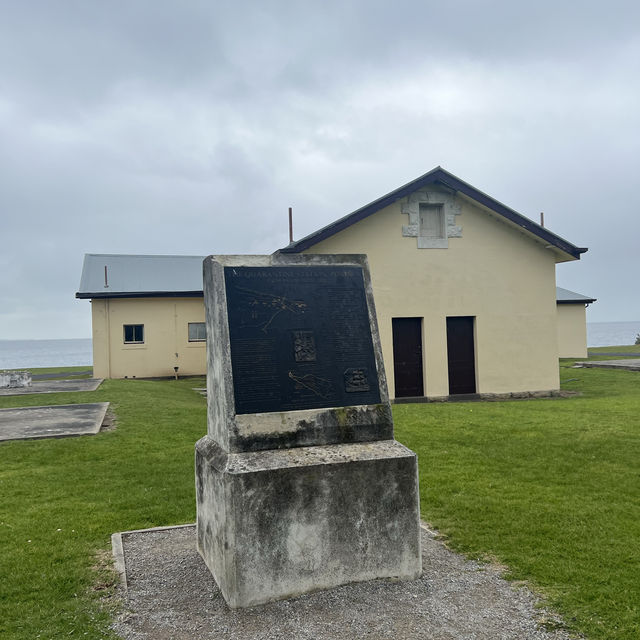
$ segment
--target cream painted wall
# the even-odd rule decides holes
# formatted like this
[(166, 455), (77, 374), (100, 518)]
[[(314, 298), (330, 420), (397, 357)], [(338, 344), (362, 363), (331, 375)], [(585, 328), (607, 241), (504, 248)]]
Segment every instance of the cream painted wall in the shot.
[(462, 238), (449, 238), (447, 249), (417, 249), (417, 238), (402, 236), (402, 226), (408, 224), (407, 215), (401, 213), (402, 199), (310, 248), (307, 253), (363, 253), (368, 254), (390, 395), (395, 396), (393, 368), (392, 317), (423, 317), (423, 366), (426, 396), (448, 396), (448, 378), (446, 332), (446, 316), (474, 316), (476, 320), (476, 377), (478, 393), (501, 393), (523, 391), (545, 391), (559, 388), (555, 271), (556, 256), (541, 243), (475, 205), (468, 199), (457, 196), (463, 210), (454, 223), (462, 228)]
[(559, 356), (570, 358), (575, 357), (580, 358), (587, 357), (586, 307), (585, 304), (557, 304), (557, 324), (559, 351)]
[[(92, 305), (94, 376), (106, 378), (174, 376), (174, 365), (179, 367), (179, 375), (201, 375), (206, 373), (206, 342), (188, 342), (188, 322), (204, 322), (204, 307), (202, 298), (119, 298), (115, 299), (93, 299)], [(124, 344), (123, 329), (124, 324), (144, 324), (144, 344)]]

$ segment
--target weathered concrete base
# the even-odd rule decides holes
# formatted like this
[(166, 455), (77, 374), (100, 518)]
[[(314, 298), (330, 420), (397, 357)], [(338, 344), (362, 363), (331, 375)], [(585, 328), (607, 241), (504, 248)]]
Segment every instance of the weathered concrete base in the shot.
[(394, 440), (227, 454), (208, 435), (196, 443), (197, 539), (198, 549), (230, 608), (251, 606), (348, 583), (380, 578), (414, 579), (421, 573), (417, 461), (414, 453)]
[(0, 441), (51, 438), (58, 438), (85, 435), (94, 435), (99, 433), (109, 406), (109, 402), (69, 405), (61, 405), (0, 409)]
[(0, 388), (22, 388), (31, 386), (32, 380), (32, 374), (28, 371), (7, 371), (3, 372), (0, 372)]

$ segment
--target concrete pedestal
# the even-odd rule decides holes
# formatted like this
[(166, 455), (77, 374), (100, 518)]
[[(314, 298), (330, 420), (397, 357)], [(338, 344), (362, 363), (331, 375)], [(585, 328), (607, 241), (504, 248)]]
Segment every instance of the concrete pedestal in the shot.
[(204, 294), (207, 324), (208, 373), (207, 378), (208, 432), (196, 445), (197, 531), (198, 549), (230, 608), (246, 607), (350, 583), (379, 578), (411, 579), (420, 576), (421, 564), (417, 462), (415, 454), (393, 440), (393, 419), (389, 400), (370, 277), (365, 256), (285, 255), (265, 256), (211, 256), (204, 261)]
[(198, 550), (215, 578), (227, 603), (233, 608), (255, 605), (347, 583), (379, 578), (417, 578), (421, 572), (417, 463), (415, 453), (393, 440), (228, 454), (207, 435), (196, 444), (197, 530)]

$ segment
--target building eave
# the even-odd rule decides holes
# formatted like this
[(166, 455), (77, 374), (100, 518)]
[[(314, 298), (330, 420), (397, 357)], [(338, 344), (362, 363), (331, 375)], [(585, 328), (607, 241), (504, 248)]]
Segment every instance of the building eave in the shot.
[(591, 304), (597, 301), (596, 299), (585, 298), (587, 299), (575, 300), (558, 300), (555, 302), (559, 305), (565, 305), (578, 304), (580, 305)]
[(162, 298), (187, 297), (192, 298), (203, 297), (203, 290), (197, 291), (151, 291), (131, 292), (76, 292), (75, 297), (79, 299), (132, 298)]

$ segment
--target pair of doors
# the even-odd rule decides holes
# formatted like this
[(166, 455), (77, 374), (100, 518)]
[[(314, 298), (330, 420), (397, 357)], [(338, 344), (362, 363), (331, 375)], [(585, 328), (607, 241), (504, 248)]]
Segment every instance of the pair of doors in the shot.
[[(393, 338), (395, 397), (417, 397), (424, 396), (422, 341), (422, 318), (392, 318)], [(447, 343), (449, 386), (449, 395), (476, 393), (475, 367), (474, 317), (447, 317)]]

